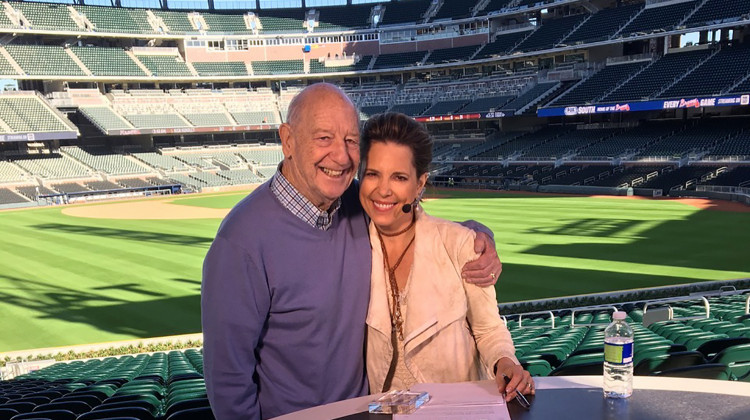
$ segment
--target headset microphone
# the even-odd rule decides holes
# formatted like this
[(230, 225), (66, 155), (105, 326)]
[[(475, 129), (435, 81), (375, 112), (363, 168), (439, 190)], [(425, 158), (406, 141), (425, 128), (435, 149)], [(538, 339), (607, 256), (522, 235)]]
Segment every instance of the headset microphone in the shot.
[(409, 213), (412, 209), (412, 205), (410, 204), (404, 204), (402, 207), (402, 211), (405, 213)]

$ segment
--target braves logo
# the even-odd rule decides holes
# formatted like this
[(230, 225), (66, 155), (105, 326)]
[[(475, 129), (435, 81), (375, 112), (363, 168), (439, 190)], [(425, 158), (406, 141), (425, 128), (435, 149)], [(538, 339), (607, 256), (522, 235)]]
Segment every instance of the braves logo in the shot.
[(697, 98), (690, 100), (686, 101), (685, 99), (681, 99), (679, 107), (682, 108), (688, 108), (693, 107), (697, 108), (700, 107), (700, 102)]

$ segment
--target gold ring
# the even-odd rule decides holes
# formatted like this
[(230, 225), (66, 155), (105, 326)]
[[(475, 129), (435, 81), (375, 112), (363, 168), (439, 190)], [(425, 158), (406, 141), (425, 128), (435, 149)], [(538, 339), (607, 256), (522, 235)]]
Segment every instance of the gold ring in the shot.
[(527, 382), (527, 387), (530, 388), (531, 388), (532, 385), (531, 382)]
[(490, 273), (491, 280), (492, 279), (494, 280), (495, 279), (495, 275), (494, 273)]

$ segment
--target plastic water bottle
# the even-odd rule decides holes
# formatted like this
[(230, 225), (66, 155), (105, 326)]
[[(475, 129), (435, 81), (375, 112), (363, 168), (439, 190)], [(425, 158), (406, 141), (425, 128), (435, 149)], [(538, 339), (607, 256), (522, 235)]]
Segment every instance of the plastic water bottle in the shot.
[(613, 322), (605, 329), (604, 352), (604, 382), (603, 386), (604, 396), (608, 398), (626, 398), (631, 396), (632, 392), (633, 368), (633, 340), (634, 334), (632, 329), (625, 321), (626, 313), (621, 311), (618, 311), (613, 313)]

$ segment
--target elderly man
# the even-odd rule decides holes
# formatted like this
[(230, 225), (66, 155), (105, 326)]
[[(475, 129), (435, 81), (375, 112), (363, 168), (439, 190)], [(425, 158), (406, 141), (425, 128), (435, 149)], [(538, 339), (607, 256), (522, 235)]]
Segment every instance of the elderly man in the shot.
[[(237, 205), (224, 220), (204, 262), (202, 293), (202, 315), (204, 338), (204, 370), (209, 398), (215, 415), (220, 420), (268, 418), (317, 405), (363, 395), (368, 391), (363, 357), (366, 312), (368, 307), (371, 255), (367, 223), (352, 181), (360, 161), (358, 113), (348, 97), (336, 86), (322, 83), (310, 86), (295, 97), (289, 107), (288, 122), (279, 128), (284, 158), (277, 173)], [(502, 268), (488, 235), (480, 234), (475, 246), (482, 257), (464, 269), (466, 280), (491, 285)]]

